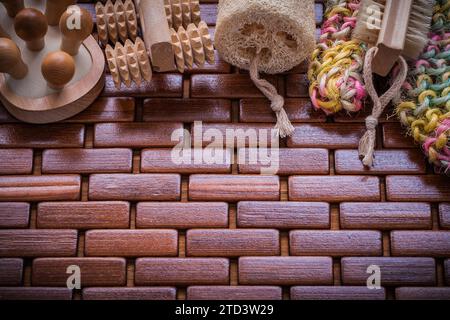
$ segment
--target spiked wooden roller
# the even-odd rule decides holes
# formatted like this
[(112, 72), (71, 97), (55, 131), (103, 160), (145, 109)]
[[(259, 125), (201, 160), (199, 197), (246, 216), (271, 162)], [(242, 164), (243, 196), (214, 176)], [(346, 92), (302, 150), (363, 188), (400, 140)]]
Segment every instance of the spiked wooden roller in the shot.
[(127, 87), (131, 86), (133, 81), (138, 87), (144, 81), (150, 81), (152, 77), (152, 72), (150, 62), (145, 47), (144, 43), (141, 38), (137, 37), (134, 44), (130, 39), (126, 40), (123, 46), (119, 41), (114, 48), (108, 44), (105, 51), (107, 59), (107, 63), (114, 82), (117, 88), (120, 89), (122, 83)]
[(197, 26), (193, 23), (189, 24), (186, 29), (181, 25), (176, 32), (174, 28), (171, 28), (171, 38), (173, 49), (175, 56), (175, 60), (178, 71), (182, 73), (187, 69), (192, 69), (194, 64), (201, 68), (206, 62), (213, 64), (215, 59), (214, 54), (214, 47), (209, 32), (208, 28), (205, 22), (201, 21)]
[(132, 0), (116, 0), (114, 3), (110, 0), (105, 3), (97, 2), (95, 8), (97, 20), (97, 28), (99, 40), (104, 46), (109, 42), (115, 43), (119, 41), (123, 44), (129, 39), (135, 42), (138, 32), (138, 21), (135, 6)]

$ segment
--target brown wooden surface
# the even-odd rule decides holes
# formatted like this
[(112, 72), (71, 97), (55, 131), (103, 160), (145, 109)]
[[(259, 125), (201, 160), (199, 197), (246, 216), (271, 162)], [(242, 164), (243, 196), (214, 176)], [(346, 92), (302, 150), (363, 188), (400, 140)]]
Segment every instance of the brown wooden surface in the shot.
[[(201, 299), (205, 298), (288, 299), (366, 299), (446, 298), (450, 282), (449, 242), (450, 224), (450, 180), (437, 174), (412, 139), (407, 137), (391, 107), (381, 117), (377, 132), (375, 167), (368, 169), (362, 167), (357, 155), (358, 142), (363, 133), (365, 117), (370, 113), (371, 103), (367, 102), (362, 112), (350, 115), (346, 112), (327, 116), (313, 108), (307, 96), (306, 62), (280, 75), (261, 75), (276, 85), (278, 92), (286, 98), (285, 108), (297, 131), (291, 139), (280, 139), (280, 169), (275, 176), (259, 175), (260, 164), (174, 164), (171, 160), (172, 147), (181, 141), (170, 139), (174, 129), (183, 130), (184, 142), (189, 140), (202, 121), (203, 132), (215, 128), (223, 138), (227, 129), (266, 129), (268, 134), (276, 120), (269, 103), (252, 84), (247, 72), (229, 65), (216, 53), (216, 64), (181, 73), (154, 73), (152, 82), (117, 90), (110, 75), (106, 75), (106, 86), (100, 97), (81, 113), (61, 123), (32, 125), (22, 123), (0, 107), (0, 299)], [(68, 262), (80, 263), (83, 289), (72, 291), (62, 287), (68, 276), (64, 268)], [(218, 0), (201, 1), (202, 17), (209, 25), (213, 36)], [(381, 267), (381, 290), (365, 290), (370, 264)], [(317, 26), (321, 23), (323, 4), (318, 2), (316, 6)], [(93, 12), (94, 2), (84, 1), (83, 6)], [(240, 153), (235, 146), (230, 158), (236, 160)]]

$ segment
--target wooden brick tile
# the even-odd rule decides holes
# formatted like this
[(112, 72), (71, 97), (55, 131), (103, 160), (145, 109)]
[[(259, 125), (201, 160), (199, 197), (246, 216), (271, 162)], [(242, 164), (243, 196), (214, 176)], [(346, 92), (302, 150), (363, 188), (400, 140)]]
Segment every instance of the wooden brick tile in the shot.
[(227, 203), (222, 203), (182, 202), (164, 203), (154, 202), (142, 202), (137, 204), (136, 223), (136, 228), (175, 228), (179, 229), (198, 228), (209, 228), (220, 227), (224, 228), (228, 227), (228, 207)]
[(135, 283), (137, 285), (214, 285), (228, 284), (229, 280), (229, 263), (228, 259), (216, 258), (141, 258), (136, 260)]
[(450, 231), (391, 231), (391, 254), (395, 256), (423, 256), (446, 257), (450, 257)]
[[(241, 99), (240, 102), (239, 114), (241, 122), (251, 122), (276, 123), (276, 116), (270, 107), (270, 100), (262, 98), (261, 99), (257, 98), (255, 99)], [(324, 113), (314, 109), (311, 103), (311, 100), (306, 98), (294, 98), (292, 99), (286, 99), (284, 107), (287, 114), (291, 122), (326, 122), (326, 117)]]
[(289, 178), (289, 199), (303, 201), (327, 201), (331, 202), (350, 201), (379, 201), (380, 197), (380, 189), (378, 177), (350, 176), (293, 176)]
[(226, 201), (235, 202), (243, 200), (278, 200), (280, 196), (280, 185), (279, 178), (275, 176), (247, 175), (191, 175), (189, 181), (189, 200)]
[(38, 258), (33, 261), (32, 270), (32, 286), (66, 286), (68, 277), (67, 271), (68, 267), (73, 265), (80, 267), (81, 281), (81, 287), (92, 286), (124, 286), (126, 283), (126, 260), (122, 258), (82, 258)]
[(0, 286), (18, 286), (22, 283), (23, 267), (23, 259), (7, 258), (2, 258), (0, 261)]
[(450, 285), (450, 259), (446, 259), (448, 260), (445, 260), (444, 265), (445, 271), (444, 269), (446, 283), (449, 285)]
[(295, 132), (287, 141), (288, 147), (314, 147), (331, 149), (346, 148), (357, 148), (360, 140), (365, 130), (365, 126), (361, 124), (349, 124), (344, 126), (339, 124), (327, 123), (325, 124), (305, 124), (295, 125)]
[(271, 256), (280, 254), (279, 232), (277, 230), (259, 229), (254, 229), (202, 230), (198, 229), (196, 230), (188, 230), (186, 237), (186, 251), (188, 256), (219, 256), (226, 257), (251, 256)]
[(81, 229), (106, 228), (129, 228), (129, 203), (117, 201), (107, 202), (100, 202), (91, 201), (87, 202), (43, 202), (38, 204), (37, 217), (37, 228)]
[(335, 165), (336, 173), (341, 174), (393, 174), (412, 173), (417, 174), (426, 172), (426, 166), (423, 154), (420, 150), (411, 149), (411, 150), (375, 150), (374, 162), (372, 167), (367, 167), (363, 165), (360, 159), (358, 150), (337, 150), (335, 153)]
[(386, 148), (417, 148), (412, 137), (406, 135), (405, 129), (398, 123), (387, 123), (382, 125), (383, 139), (383, 146)]
[(332, 256), (336, 257), (343, 256), (373, 256), (382, 255), (382, 237), (381, 232), (373, 231), (342, 231), (338, 230), (328, 231), (324, 230), (316, 231), (290, 231), (290, 251), (291, 255), (315, 256)]
[[(263, 95), (255, 85), (254, 85), (248, 74), (217, 74), (211, 75), (204, 74), (200, 75), (191, 75), (191, 96), (194, 98), (229, 98), (233, 99), (240, 98), (247, 98), (264, 97)], [(266, 76), (265, 78), (271, 82), (276, 83), (274, 76)]]
[(187, 288), (187, 299), (190, 300), (282, 300), (282, 291), (281, 287), (271, 286), (192, 286)]
[(143, 117), (144, 121), (169, 122), (192, 122), (196, 121), (215, 122), (231, 122), (231, 101), (223, 99), (156, 99), (148, 99), (144, 101)]
[(132, 149), (50, 149), (43, 152), (42, 169), (42, 173), (80, 173), (85, 174), (94, 173), (131, 172), (132, 166)]
[(255, 202), (246, 201), (238, 203), (237, 210), (237, 226), (243, 228), (247, 227), (262, 228), (275, 228), (282, 229), (305, 228), (321, 228), (326, 229), (330, 227), (330, 208), (328, 203), (314, 202), (315, 203), (299, 202)]
[(76, 200), (79, 198), (80, 188), (80, 177), (77, 175), (46, 175), (44, 176), (3, 176), (0, 180), (0, 201), (30, 201), (63, 200)]
[(29, 221), (29, 216), (30, 206), (28, 203), (20, 202), (4, 202), (0, 204), (0, 228), (24, 228), (28, 227)]
[(214, 142), (214, 147), (222, 147), (231, 148), (248, 146), (253, 147), (261, 147), (265, 148), (279, 145), (279, 139), (273, 134), (275, 133), (273, 124), (267, 124), (255, 123), (251, 124), (241, 123), (230, 123), (226, 124), (222, 123), (194, 123), (192, 133), (191, 131), (192, 141), (192, 145), (196, 147), (207, 146)]
[(450, 203), (443, 203), (439, 205), (439, 213), (440, 225), (441, 227), (446, 229), (450, 229)]
[(173, 174), (95, 174), (90, 176), (89, 183), (89, 200), (123, 200), (138, 201), (153, 200), (157, 201), (164, 200), (179, 200), (180, 196), (181, 179), (179, 175)]
[[(141, 172), (168, 173), (190, 174), (195, 173), (231, 173), (231, 168), (232, 154), (231, 150), (225, 149), (216, 149), (213, 155), (211, 148), (205, 149), (196, 148), (179, 150), (165, 149), (161, 149), (147, 149), (142, 151), (141, 158)], [(176, 159), (172, 159), (172, 152), (175, 151)], [(218, 162), (214, 160), (218, 158)]]
[(328, 257), (243, 257), (239, 259), (239, 284), (258, 285), (329, 285), (333, 283), (332, 259)]
[[(350, 113), (345, 110), (333, 115), (334, 122), (345, 123), (354, 122), (365, 123), (366, 118), (372, 113), (373, 104), (370, 102), (366, 102), (365, 108), (359, 112), (355, 113)], [(379, 118), (379, 123), (397, 123), (398, 121), (397, 117), (393, 116), (395, 112), (392, 107), (389, 105)]]
[(208, 26), (217, 24), (216, 23), (217, 17), (217, 3), (203, 3), (200, 5), (200, 9), (202, 14), (202, 19), (206, 22)]
[(286, 96), (289, 97), (309, 97), (308, 89), (309, 85), (308, 84), (308, 80), (306, 74), (289, 74), (286, 78)]
[(67, 122), (92, 123), (101, 122), (116, 122), (133, 121), (135, 114), (135, 99), (126, 97), (120, 98), (115, 97), (113, 98), (98, 98), (84, 111), (64, 121)]
[(119, 288), (105, 287), (103, 288), (87, 288), (83, 289), (82, 294), (83, 300), (176, 300), (176, 289), (171, 287), (123, 287)]
[(386, 187), (387, 197), (389, 201), (450, 201), (450, 181), (447, 177), (441, 176), (433, 176), (388, 176), (386, 179)]
[(84, 142), (84, 126), (80, 124), (50, 124), (42, 125), (20, 124), (4, 124), (0, 126), (0, 147), (27, 148), (48, 148), (59, 147), (63, 148), (70, 147), (82, 147)]
[(395, 296), (397, 300), (450, 300), (450, 287), (401, 287), (395, 289)]
[(32, 149), (0, 149), (0, 160), (1, 158), (0, 167), (0, 174), (4, 175), (19, 174), (29, 174), (32, 172), (33, 162), (33, 153)]
[(341, 259), (341, 271), (343, 284), (348, 285), (366, 285), (370, 273), (367, 273), (367, 269), (372, 265), (380, 267), (381, 275), (381, 286), (417, 285), (435, 285), (436, 279), (435, 261), (431, 258), (398, 258), (392, 257), (354, 258), (350, 257)]
[(377, 290), (372, 290), (362, 286), (297, 286), (291, 287), (290, 294), (291, 300), (384, 300), (386, 297), (386, 293), (384, 288)]
[(404, 229), (430, 229), (432, 225), (431, 211), (429, 203), (400, 203), (385, 202), (381, 203), (340, 203), (340, 226), (344, 229), (372, 229), (381, 230)]
[(183, 129), (182, 123), (106, 123), (104, 124), (97, 124), (95, 127), (95, 132), (94, 145), (97, 147), (119, 147), (134, 148), (157, 147), (168, 147), (175, 146), (179, 141), (172, 141), (171, 138), (173, 131)]
[[(275, 150), (260, 148), (245, 148), (243, 149), (239, 149), (239, 156), (238, 160), (239, 168), (239, 172), (246, 174), (261, 173), (261, 168), (273, 168), (273, 172), (279, 175), (310, 174), (329, 174), (329, 159), (328, 150), (324, 149), (295, 149), (289, 148), (273, 149)], [(253, 159), (254, 155), (257, 155), (257, 159)]]
[(107, 74), (105, 80), (105, 88), (101, 95), (105, 97), (115, 96), (128, 97), (181, 97), (183, 88), (182, 75), (180, 74), (162, 74), (154, 73), (151, 81), (147, 82), (144, 82), (139, 86), (133, 83), (130, 88), (123, 86), (118, 91), (110, 74)]
[(72, 300), (72, 290), (67, 288), (59, 288), (37, 287), (0, 287), (0, 300)]
[(174, 230), (91, 230), (86, 232), (85, 241), (85, 254), (88, 256), (118, 256), (131, 257), (154, 256), (174, 256), (178, 254), (178, 233)]
[(55, 256), (74, 256), (77, 248), (77, 231), (73, 230), (42, 230), (30, 229), (18, 230), (0, 230), (0, 256), (5, 257), (27, 257), (46, 256), (50, 257)]

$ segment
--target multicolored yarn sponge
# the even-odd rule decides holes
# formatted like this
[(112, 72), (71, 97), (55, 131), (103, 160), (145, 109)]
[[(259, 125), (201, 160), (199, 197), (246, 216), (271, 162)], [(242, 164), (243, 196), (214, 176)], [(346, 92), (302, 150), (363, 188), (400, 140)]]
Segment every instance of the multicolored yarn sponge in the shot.
[(429, 42), (418, 60), (411, 65), (407, 80), (403, 87), (401, 101), (397, 101), (396, 112), (402, 124), (408, 128), (408, 132), (422, 147), (430, 162), (440, 170), (450, 174), (450, 67), (449, 63), (450, 57), (450, 0), (437, 0), (434, 11)]
[(320, 39), (312, 55), (308, 76), (310, 82), (309, 93), (314, 107), (322, 110), (329, 114), (338, 112), (343, 109), (353, 113), (362, 109), (364, 99), (366, 95), (362, 74), (366, 45), (355, 40), (351, 40), (352, 33), (357, 21), (357, 16), (360, 0), (329, 0), (326, 5), (325, 18), (321, 31)]

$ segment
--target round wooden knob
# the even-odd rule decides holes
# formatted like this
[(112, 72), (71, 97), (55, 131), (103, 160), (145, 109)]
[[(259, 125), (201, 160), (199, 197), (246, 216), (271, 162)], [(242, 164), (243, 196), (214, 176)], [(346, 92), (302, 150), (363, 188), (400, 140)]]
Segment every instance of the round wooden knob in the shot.
[(27, 65), (23, 62), (20, 50), (16, 44), (11, 40), (7, 38), (0, 38), (0, 73), (6, 73), (10, 74), (13, 78), (17, 79), (21, 79), (25, 77), (28, 73), (28, 69)]
[(25, 8), (18, 13), (15, 18), (14, 23), (14, 27), (17, 35), (22, 39), (26, 41), (28, 49), (34, 51), (40, 51), (45, 45), (44, 37), (47, 33), (48, 25), (47, 20), (44, 14), (37, 10), (33, 8)]
[(59, 24), (60, 18), (64, 12), (67, 8), (67, 7), (76, 3), (76, 0), (47, 0), (46, 3), (46, 9), (45, 14), (47, 18), (49, 26), (55, 26)]
[(43, 76), (46, 80), (49, 86), (54, 89), (59, 90), (63, 88), (66, 84), (70, 82), (73, 77), (75, 73), (75, 62), (72, 56), (62, 51), (58, 51), (49, 53), (44, 59), (42, 63), (41, 69)]
[(61, 51), (62, 50), (72, 55), (77, 55), (79, 48), (81, 44), (91, 33), (93, 29), (93, 22), (92, 18), (90, 14), (86, 9), (75, 6), (71, 6), (62, 14), (59, 25), (62, 35)]
[(24, 0), (0, 0), (0, 1), (4, 6), (6, 8), (7, 12), (8, 15), (13, 18), (23, 9), (24, 9)]

